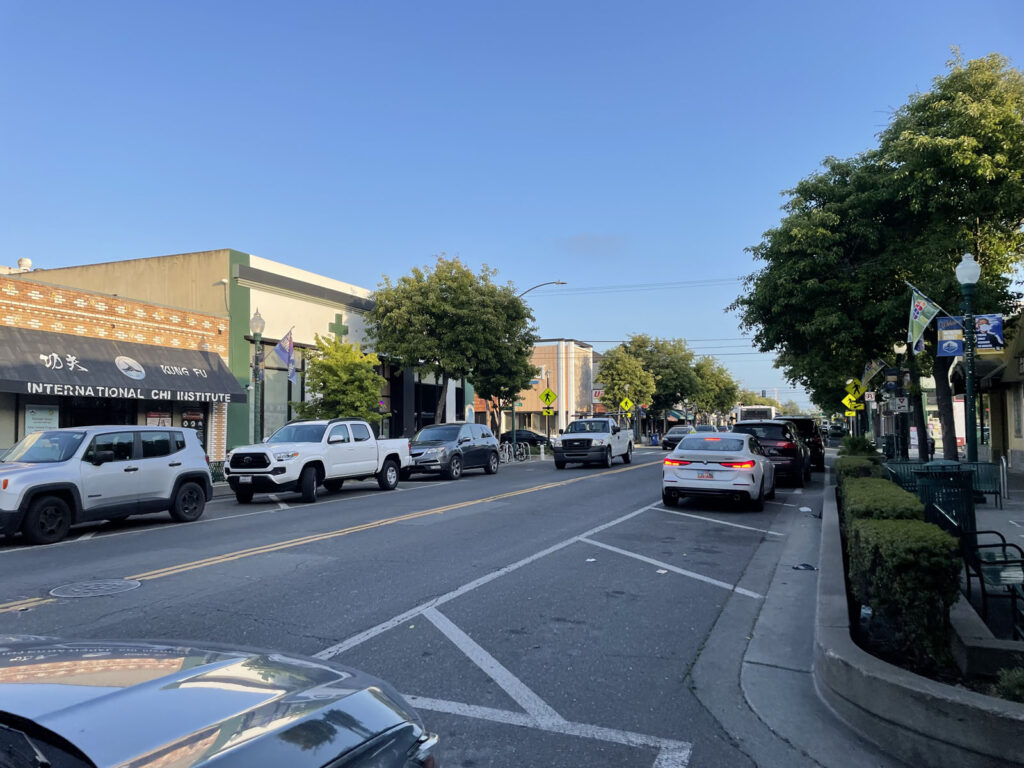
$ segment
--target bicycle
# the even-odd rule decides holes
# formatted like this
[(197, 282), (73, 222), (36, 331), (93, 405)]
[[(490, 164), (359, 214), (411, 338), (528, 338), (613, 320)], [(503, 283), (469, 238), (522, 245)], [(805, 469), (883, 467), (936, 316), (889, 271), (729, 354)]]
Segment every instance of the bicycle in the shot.
[(529, 456), (529, 445), (523, 442), (516, 442), (514, 448), (514, 457), (516, 461), (522, 462), (528, 460)]
[(527, 461), (529, 457), (529, 448), (526, 443), (518, 442), (513, 445), (511, 442), (506, 441), (499, 444), (499, 456), (501, 463), (509, 464), (515, 461), (520, 462)]
[(499, 446), (499, 456), (501, 463), (506, 464), (511, 463), (514, 459), (512, 444), (509, 442), (502, 442)]

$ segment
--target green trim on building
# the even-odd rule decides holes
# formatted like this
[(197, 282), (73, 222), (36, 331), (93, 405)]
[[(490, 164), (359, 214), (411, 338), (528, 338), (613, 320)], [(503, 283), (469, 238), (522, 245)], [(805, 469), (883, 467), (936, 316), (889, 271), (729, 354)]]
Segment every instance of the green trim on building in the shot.
[[(234, 279), (238, 266), (250, 266), (249, 254), (229, 249), (229, 311), (230, 327), (229, 350), (229, 367), (241, 386), (246, 387), (251, 383), (250, 357), (251, 346), (245, 337), (248, 333), (249, 321), (251, 313), (249, 288), (238, 285)], [(227, 449), (251, 443), (250, 410), (253, 406), (252, 402), (244, 404), (240, 403), (230, 404), (228, 408), (227, 433)]]

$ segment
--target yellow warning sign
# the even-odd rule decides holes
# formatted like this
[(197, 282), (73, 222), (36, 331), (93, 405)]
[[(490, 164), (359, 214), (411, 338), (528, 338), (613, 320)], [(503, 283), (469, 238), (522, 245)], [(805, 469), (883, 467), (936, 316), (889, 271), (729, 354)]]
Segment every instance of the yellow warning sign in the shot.
[(857, 411), (847, 410), (844, 414), (848, 417), (852, 417), (857, 415)]
[(844, 389), (854, 398), (859, 399), (864, 394), (865, 388), (861, 385), (860, 381), (854, 379), (848, 382)]
[(632, 410), (634, 404), (632, 400), (627, 396), (620, 402), (620, 406), (621, 410), (628, 412)]
[(540, 394), (540, 399), (545, 405), (550, 406), (557, 400), (557, 394), (549, 388), (547, 388), (542, 392)]
[(542, 414), (545, 416), (553, 416), (555, 413), (554, 409), (546, 408), (542, 410)]

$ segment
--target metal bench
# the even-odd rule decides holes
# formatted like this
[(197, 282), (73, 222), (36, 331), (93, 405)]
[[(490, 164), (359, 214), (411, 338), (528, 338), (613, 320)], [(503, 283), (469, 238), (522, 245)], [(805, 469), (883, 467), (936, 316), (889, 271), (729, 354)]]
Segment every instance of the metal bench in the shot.
[(962, 467), (971, 469), (974, 473), (974, 490), (979, 493), (996, 496), (999, 508), (1003, 508), (1002, 487), (1002, 480), (999, 466), (993, 463), (985, 462), (965, 462), (959, 462)]
[(914, 469), (920, 469), (924, 462), (917, 460), (908, 460), (906, 461), (895, 460), (883, 462), (883, 464), (891, 480), (905, 490), (916, 494), (917, 490), (917, 477), (914, 473)]

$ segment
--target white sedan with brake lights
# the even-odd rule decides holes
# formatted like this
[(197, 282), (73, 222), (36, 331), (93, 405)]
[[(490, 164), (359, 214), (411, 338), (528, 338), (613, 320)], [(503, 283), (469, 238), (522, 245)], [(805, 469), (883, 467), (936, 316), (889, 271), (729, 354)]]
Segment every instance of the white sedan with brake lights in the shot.
[(662, 498), (665, 505), (674, 507), (683, 496), (713, 496), (726, 497), (738, 502), (748, 502), (757, 512), (763, 509), (765, 499), (774, 499), (776, 490), (774, 465), (764, 454), (755, 436), (742, 433), (723, 433), (717, 434), (699, 433), (685, 436), (676, 448), (663, 462)]

